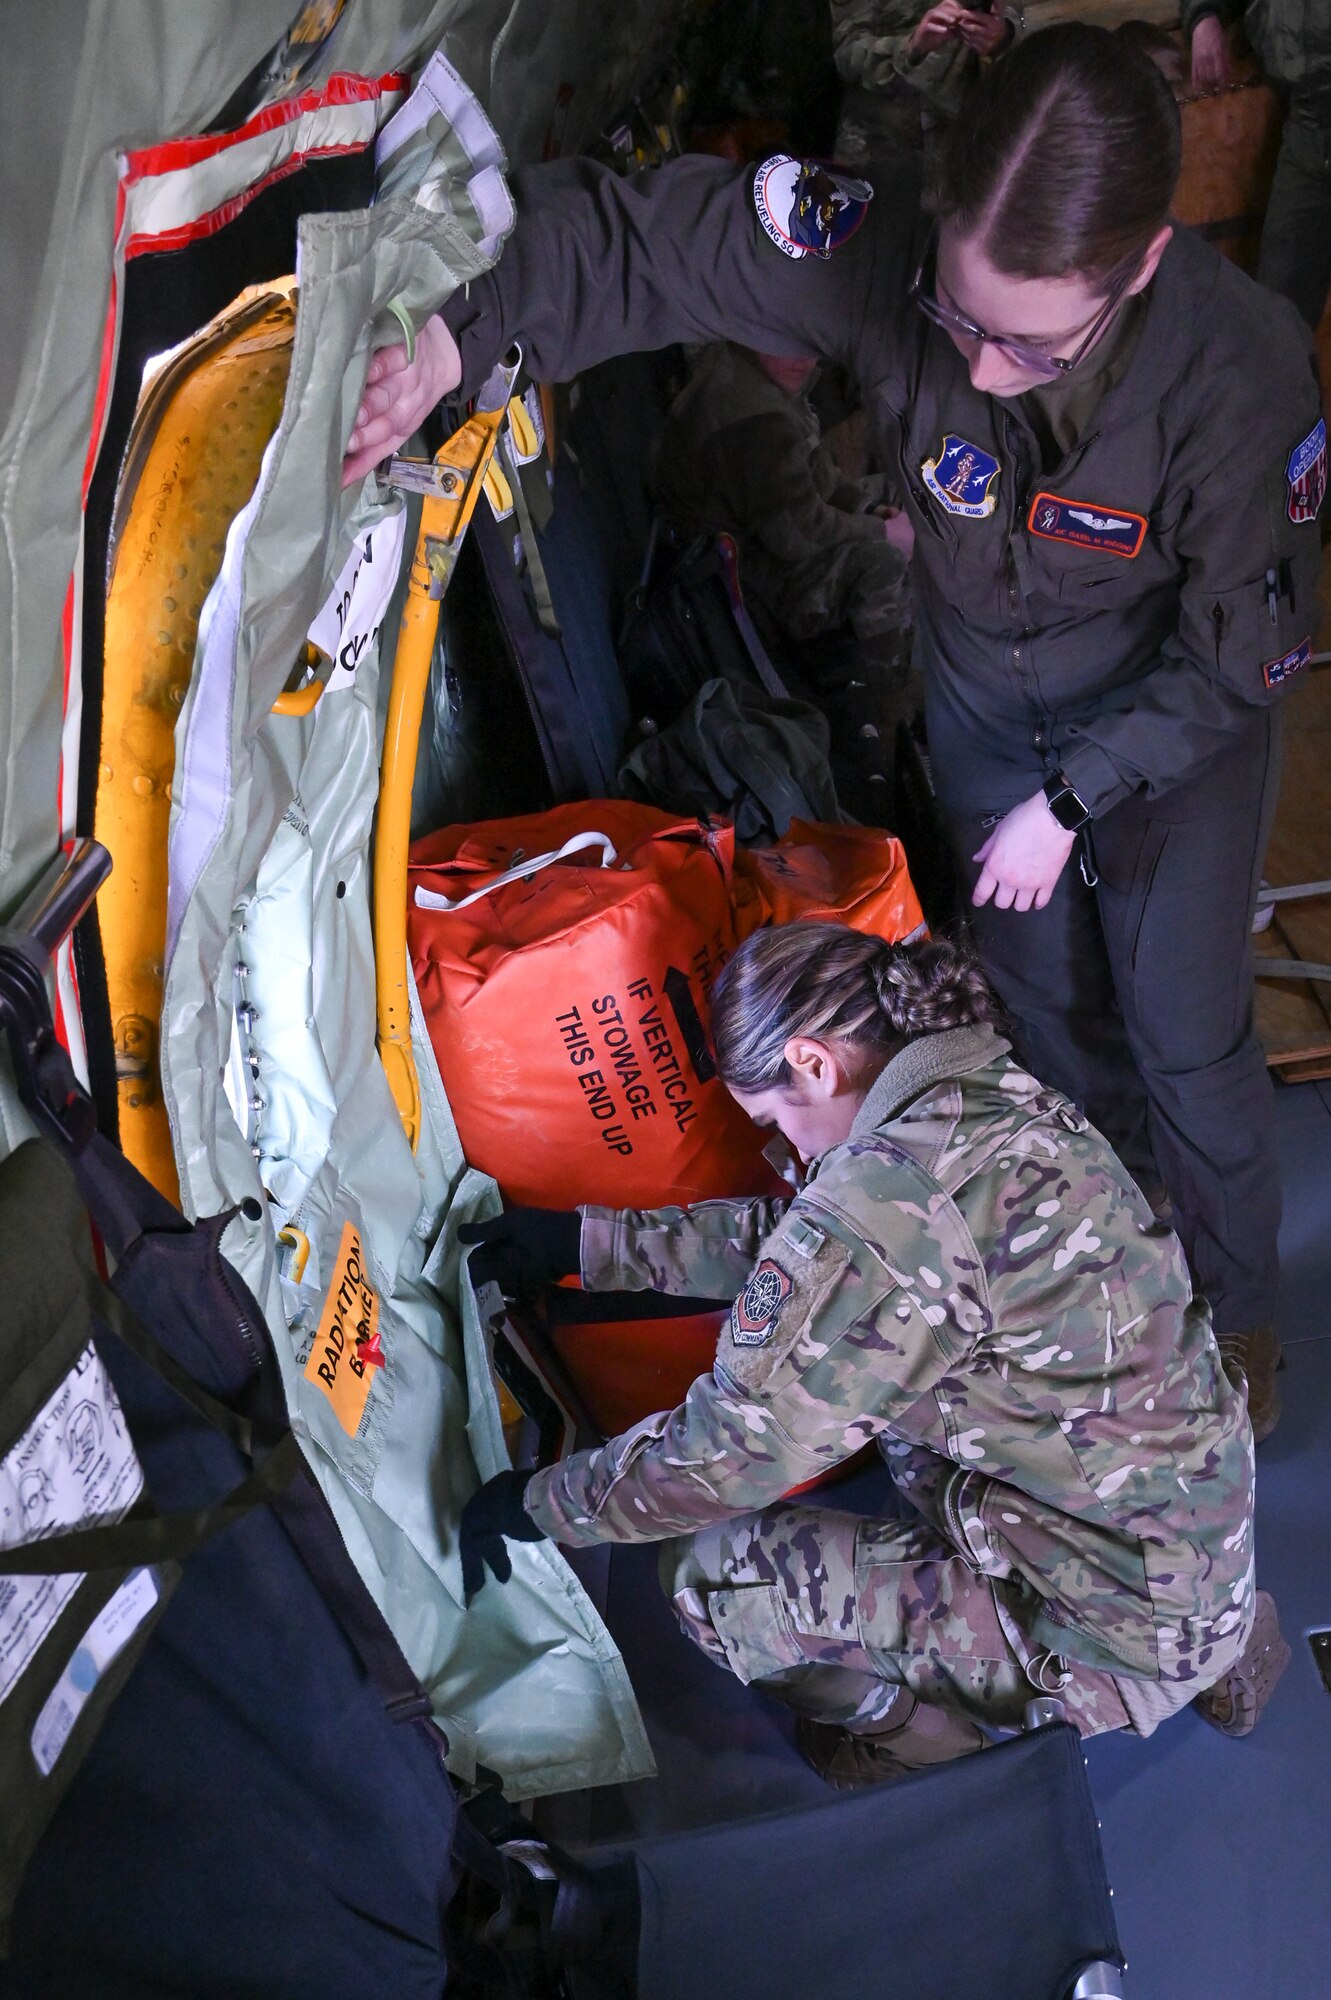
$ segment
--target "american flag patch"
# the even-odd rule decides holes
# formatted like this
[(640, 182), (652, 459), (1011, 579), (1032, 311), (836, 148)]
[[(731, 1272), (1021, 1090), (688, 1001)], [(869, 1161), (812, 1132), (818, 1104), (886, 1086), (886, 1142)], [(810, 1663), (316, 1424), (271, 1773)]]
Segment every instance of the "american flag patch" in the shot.
[(1325, 419), (1320, 419), (1313, 430), (1291, 453), (1286, 470), (1288, 486), (1287, 517), (1296, 524), (1311, 522), (1316, 519), (1325, 496), (1327, 481), (1327, 435)]
[(1265, 685), (1269, 690), (1277, 687), (1308, 665), (1311, 655), (1311, 637), (1304, 639), (1299, 645), (1280, 658), (1264, 664), (1262, 670)]

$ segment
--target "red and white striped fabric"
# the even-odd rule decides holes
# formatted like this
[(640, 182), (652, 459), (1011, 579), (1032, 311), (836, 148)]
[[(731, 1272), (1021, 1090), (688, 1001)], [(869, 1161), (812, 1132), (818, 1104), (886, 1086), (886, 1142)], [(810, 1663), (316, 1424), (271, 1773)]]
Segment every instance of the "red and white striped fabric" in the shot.
[(405, 98), (411, 80), (400, 72), (372, 78), (342, 73), (317, 87), (261, 110), (233, 132), (176, 139), (121, 156), (121, 236), (125, 257), (178, 248), (225, 226), (265, 189), (309, 162), (362, 151), (373, 142), (380, 127)]

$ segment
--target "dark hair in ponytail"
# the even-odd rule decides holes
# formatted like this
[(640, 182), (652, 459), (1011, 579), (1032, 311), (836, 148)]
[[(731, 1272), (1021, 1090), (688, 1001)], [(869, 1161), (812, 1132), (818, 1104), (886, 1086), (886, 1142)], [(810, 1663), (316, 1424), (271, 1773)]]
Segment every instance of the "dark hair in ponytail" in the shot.
[(735, 1088), (754, 1092), (789, 1082), (792, 1074), (783, 1050), (793, 1035), (810, 1035), (884, 1057), (914, 1037), (968, 1025), (1004, 1026), (1002, 1010), (974, 959), (954, 943), (932, 938), (897, 945), (832, 922), (802, 921), (755, 933), (741, 945), (718, 978), (711, 997), (711, 1024), (721, 1078)]
[(939, 151), (930, 205), (938, 218), (975, 237), (994, 269), (1019, 278), (1083, 277), (1105, 293), (1132, 277), (1156, 232), (1167, 222), (1181, 167), (1181, 120), (1169, 86), (1148, 53), (1131, 39), (1083, 23), (1065, 23), (1033, 34), (993, 66), (974, 90)]

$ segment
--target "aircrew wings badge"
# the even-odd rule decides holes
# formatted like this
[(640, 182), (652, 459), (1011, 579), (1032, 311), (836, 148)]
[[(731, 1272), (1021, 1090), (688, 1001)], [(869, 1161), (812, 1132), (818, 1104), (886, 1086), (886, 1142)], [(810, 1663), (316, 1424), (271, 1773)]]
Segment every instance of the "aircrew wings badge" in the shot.
[(874, 190), (868, 182), (840, 174), (816, 162), (776, 154), (756, 170), (753, 186), (753, 202), (763, 231), (783, 254), (795, 260), (813, 256), (826, 260), (860, 227)]
[(1001, 470), (998, 459), (956, 434), (946, 434), (936, 456), (925, 461), (920, 469), (927, 488), (949, 513), (974, 519), (985, 518), (994, 512), (997, 502), (995, 487)]
[(771, 1335), (781, 1308), (794, 1289), (792, 1279), (772, 1258), (764, 1258), (753, 1271), (743, 1293), (732, 1306), (730, 1325), (731, 1336), (736, 1346), (755, 1347), (764, 1345)]
[(1290, 521), (1297, 524), (1312, 522), (1317, 518), (1327, 488), (1327, 432), (1325, 420), (1320, 418), (1315, 427), (1291, 454), (1286, 467), (1288, 490), (1287, 510)]

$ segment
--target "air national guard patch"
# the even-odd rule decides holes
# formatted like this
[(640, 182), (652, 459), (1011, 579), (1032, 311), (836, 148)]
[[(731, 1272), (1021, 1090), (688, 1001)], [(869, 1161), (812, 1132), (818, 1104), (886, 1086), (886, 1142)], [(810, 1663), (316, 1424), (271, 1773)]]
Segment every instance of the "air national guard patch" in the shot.
[(1306, 638), (1286, 655), (1263, 665), (1263, 678), (1267, 689), (1273, 689), (1292, 677), (1309, 664), (1311, 656), (1311, 638)]
[(994, 488), (1000, 472), (999, 460), (955, 434), (947, 434), (936, 457), (923, 462), (921, 470), (925, 484), (949, 513), (975, 519), (987, 517), (994, 512), (997, 498)]
[(1320, 419), (1313, 430), (1292, 452), (1286, 467), (1288, 490), (1287, 513), (1291, 522), (1299, 524), (1315, 521), (1326, 493), (1327, 479), (1327, 435), (1325, 419)]
[(783, 254), (796, 260), (813, 255), (825, 260), (859, 229), (874, 190), (868, 182), (842, 175), (818, 163), (777, 154), (758, 167), (752, 188), (755, 207), (762, 229)]
[(1034, 496), (1028, 519), (1029, 530), (1035, 535), (1085, 548), (1100, 550), (1130, 559), (1139, 553), (1147, 531), (1148, 519), (1137, 513), (1064, 498), (1042, 490)]
[(794, 1289), (791, 1278), (772, 1258), (764, 1258), (753, 1271), (742, 1295), (732, 1307), (730, 1328), (733, 1341), (737, 1346), (754, 1347), (763, 1345), (770, 1338), (780, 1309)]

